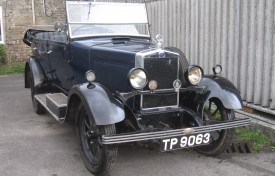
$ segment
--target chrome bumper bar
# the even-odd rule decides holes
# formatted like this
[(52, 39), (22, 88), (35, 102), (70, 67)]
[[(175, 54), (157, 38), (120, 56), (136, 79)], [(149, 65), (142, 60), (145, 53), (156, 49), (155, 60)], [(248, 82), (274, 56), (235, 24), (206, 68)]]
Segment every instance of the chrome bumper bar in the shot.
[[(107, 135), (103, 135), (102, 138), (102, 143), (105, 144), (112, 144), (123, 143), (139, 141), (151, 140), (156, 139), (160, 139), (169, 138), (177, 136), (183, 136), (188, 134), (184, 134), (184, 130), (188, 131), (187, 127), (182, 129), (170, 130), (153, 132), (135, 133), (131, 134), (127, 133), (127, 134)], [(219, 130), (227, 129), (232, 128), (249, 125), (251, 121), (248, 117), (244, 119), (222, 122), (216, 124), (201, 126), (192, 128), (193, 133), (191, 134), (196, 134), (209, 132)]]

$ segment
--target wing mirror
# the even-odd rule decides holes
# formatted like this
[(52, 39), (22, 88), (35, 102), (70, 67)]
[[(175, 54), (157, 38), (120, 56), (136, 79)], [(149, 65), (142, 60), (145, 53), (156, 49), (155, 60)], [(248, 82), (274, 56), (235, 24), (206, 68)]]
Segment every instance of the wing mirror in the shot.
[(61, 22), (56, 22), (54, 25), (54, 30), (60, 32), (65, 31), (65, 25)]

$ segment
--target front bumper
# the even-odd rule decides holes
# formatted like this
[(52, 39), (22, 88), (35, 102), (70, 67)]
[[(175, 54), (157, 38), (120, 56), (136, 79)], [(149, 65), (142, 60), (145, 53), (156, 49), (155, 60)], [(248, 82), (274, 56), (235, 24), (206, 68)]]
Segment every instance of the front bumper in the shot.
[(191, 91), (201, 94), (202, 93), (206, 90), (206, 87), (204, 86), (190, 86), (185, 88), (181, 88), (177, 90), (176, 90), (172, 88), (170, 89), (158, 89), (152, 92), (153, 91), (147, 90), (135, 90), (131, 92), (116, 92), (116, 97), (124, 102), (125, 102), (129, 99), (137, 95), (149, 95), (161, 93), (178, 93), (176, 92), (182, 93), (186, 92)]
[[(103, 135), (102, 138), (102, 144), (112, 144), (123, 143), (141, 141), (151, 140), (158, 139), (169, 138), (179, 136), (183, 136), (190, 135), (190, 133), (188, 134), (184, 134), (184, 131), (191, 131), (186, 128), (182, 128), (184, 129), (168, 130), (153, 132), (133, 133), (132, 133), (112, 135)], [(226, 129), (249, 125), (251, 121), (248, 117), (244, 119), (234, 120), (229, 121), (225, 121), (214, 124), (196, 127), (192, 128), (193, 133), (191, 134), (196, 134), (209, 132), (213, 131)]]

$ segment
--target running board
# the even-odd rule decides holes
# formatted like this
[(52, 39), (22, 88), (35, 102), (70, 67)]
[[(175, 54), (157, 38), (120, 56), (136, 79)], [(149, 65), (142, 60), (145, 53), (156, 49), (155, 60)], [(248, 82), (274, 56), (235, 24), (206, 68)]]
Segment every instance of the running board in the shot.
[(63, 121), (65, 118), (67, 107), (67, 96), (61, 93), (55, 93), (51, 94), (47, 93), (48, 94), (38, 94), (34, 96), (37, 101), (58, 121)]
[(194, 134), (205, 133), (213, 131), (227, 129), (232, 128), (249, 125), (251, 121), (249, 118), (244, 118), (246, 119), (235, 120), (222, 122), (215, 124), (196, 127), (190, 128), (186, 128), (173, 130), (169, 130), (150, 132), (130, 133), (121, 134), (113, 135), (103, 135), (102, 138), (102, 144), (112, 144), (123, 143), (141, 141), (159, 139), (169, 138), (179, 136), (191, 135), (189, 134), (185, 134), (185, 131), (190, 131), (191, 128), (192, 134)]

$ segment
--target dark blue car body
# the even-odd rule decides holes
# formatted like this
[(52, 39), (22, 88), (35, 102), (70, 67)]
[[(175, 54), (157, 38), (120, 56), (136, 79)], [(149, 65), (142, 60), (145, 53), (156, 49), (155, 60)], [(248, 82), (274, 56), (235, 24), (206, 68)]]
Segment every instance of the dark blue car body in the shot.
[[(196, 146), (196, 150), (207, 155), (216, 155), (226, 150), (229, 145), (233, 135), (232, 128), (250, 124), (249, 119), (234, 119), (234, 109), (242, 109), (242, 101), (238, 90), (230, 81), (218, 75), (214, 68), (214, 75), (203, 75), (202, 67), (190, 65), (180, 49), (173, 47), (162, 48), (160, 40), (156, 42), (150, 37), (125, 35), (89, 36), (71, 38), (67, 29), (56, 31), (29, 29), (25, 33), (23, 40), (32, 50), (32, 55), (27, 59), (25, 69), (25, 88), (31, 88), (32, 103), (37, 114), (41, 114), (47, 111), (61, 124), (70, 119), (75, 119), (78, 137), (80, 138), (82, 157), (87, 168), (94, 174), (101, 174), (108, 170), (109, 162), (114, 160), (115, 156), (109, 154), (118, 150), (112, 145), (130, 142), (139, 142), (143, 144), (154, 143), (159, 144), (161, 152)], [(146, 76), (145, 85), (137, 89), (130, 83), (135, 70), (141, 70)], [(93, 163), (96, 157), (92, 150), (95, 144), (100, 150), (100, 162)], [(95, 80), (89, 81), (87, 76), (89, 72), (95, 74)], [(199, 74), (198, 82), (194, 84), (191, 79), (197, 80)]]
[[(129, 71), (137, 66), (137, 53), (155, 52), (158, 53), (156, 45), (150, 38), (138, 37), (121, 37), (117, 36), (103, 37), (91, 37), (75, 39), (69, 39), (65, 32), (43, 31), (30, 29), (25, 33), (24, 42), (32, 48), (33, 54), (26, 63), (25, 76), (25, 87), (30, 87), (29, 72), (32, 72), (34, 77), (34, 89), (38, 89), (42, 93), (53, 93), (60, 92), (68, 97), (68, 107), (70, 107), (70, 101), (74, 95), (79, 95), (91, 111), (93, 104), (101, 103), (97, 101), (105, 102), (106, 107), (101, 107), (102, 110), (90, 112), (98, 125), (104, 125), (121, 122), (127, 118), (136, 118), (133, 123), (136, 129), (144, 129), (144, 126), (136, 121), (140, 116), (151, 114), (160, 114), (167, 113), (169, 118), (169, 113), (185, 112), (189, 114), (198, 125), (203, 123), (203, 110), (205, 105), (210, 99), (217, 98), (223, 105), (227, 109), (242, 109), (242, 101), (238, 91), (233, 84), (224, 78), (217, 75), (206, 75), (198, 85), (191, 85), (186, 78), (186, 73), (190, 67), (184, 55), (178, 50), (173, 51), (174, 47), (164, 49), (165, 55), (174, 54), (179, 55), (181, 68), (178, 76), (183, 84), (179, 92), (177, 108), (169, 107), (173, 103), (169, 97), (176, 97), (175, 91), (172, 86), (167, 86), (153, 92), (149, 90), (148, 85), (141, 90), (135, 90), (130, 86), (128, 78)], [(174, 68), (165, 61), (165, 58), (161, 59), (158, 55), (153, 54), (152, 58), (153, 64), (146, 67), (146, 71), (152, 74), (162, 75), (155, 79), (159, 82), (168, 79), (165, 70), (166, 64), (168, 70), (172, 71), (179, 68)], [(89, 70), (93, 70), (96, 76), (95, 85), (106, 94), (105, 98), (100, 99), (96, 98), (96, 93), (84, 93), (84, 86), (88, 91), (85, 73)], [(67, 108), (65, 117), (60, 120), (62, 122), (71, 117), (72, 115)], [(141, 101), (148, 101), (148, 108), (140, 107)], [(114, 113), (116, 116), (106, 115), (102, 117), (106, 109), (110, 114)], [(150, 68), (157, 70), (160, 73), (151, 72)], [(162, 69), (155, 69), (160, 62)], [(164, 105), (170, 101), (169, 105)], [(109, 106), (107, 102), (112, 102)], [(111, 106), (115, 103), (115, 107)]]

